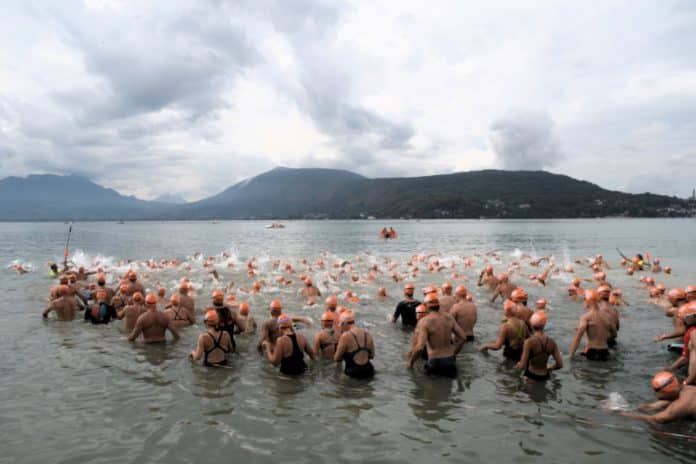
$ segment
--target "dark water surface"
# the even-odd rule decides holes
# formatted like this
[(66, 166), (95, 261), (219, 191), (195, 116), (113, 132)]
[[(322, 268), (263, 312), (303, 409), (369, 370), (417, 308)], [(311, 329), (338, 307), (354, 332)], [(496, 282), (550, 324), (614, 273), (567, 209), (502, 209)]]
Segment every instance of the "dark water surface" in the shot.
[[(248, 299), (259, 324), (266, 318), (268, 301), (281, 297), (288, 312), (319, 318), (320, 309), (302, 307), (297, 284), (275, 289), (272, 260), (289, 260), (299, 269), (302, 256), (313, 262), (324, 250), (327, 264), (348, 259), (365, 275), (367, 266), (388, 257), (404, 262), (415, 253), (436, 253), (444, 264), (454, 262), (480, 307), (475, 343), (465, 348), (458, 358), (459, 377), (455, 381), (426, 378), (419, 364), (412, 372), (404, 368), (411, 335), (387, 321), (404, 285), (392, 282), (385, 271), (374, 284), (353, 284), (346, 277), (330, 288), (319, 286), (325, 294), (351, 288), (364, 299), (361, 305), (352, 305), (360, 322), (374, 334), (377, 347), (375, 379), (367, 383), (348, 379), (333, 363), (318, 361), (299, 380), (283, 377), (254, 351), (258, 335), (240, 339), (229, 369), (208, 369), (186, 359), (203, 327), (201, 320), (177, 342), (158, 347), (124, 341), (120, 322), (100, 327), (41, 319), (50, 280), (44, 264), (61, 256), (68, 226), (56, 223), (0, 223), (0, 290), (5, 297), (0, 307), (0, 347), (2, 351), (0, 401), (0, 463), (144, 462), (344, 462), (348, 461), (401, 462), (612, 462), (621, 459), (642, 462), (696, 461), (696, 441), (672, 434), (696, 435), (694, 423), (651, 427), (611, 414), (601, 404), (614, 391), (633, 405), (653, 399), (649, 381), (654, 374), (674, 358), (651, 338), (672, 326), (659, 309), (647, 303), (636, 277), (628, 278), (618, 266), (617, 245), (626, 253), (649, 251), (674, 268), (674, 276), (659, 275), (657, 280), (670, 287), (696, 283), (696, 220), (619, 220), (593, 221), (451, 221), (393, 222), (400, 239), (386, 244), (375, 237), (383, 224), (372, 221), (288, 222), (284, 230), (265, 230), (263, 222), (182, 223), (75, 223), (70, 248), (77, 263), (101, 262), (122, 271), (116, 262), (123, 259), (176, 258), (184, 262), (196, 250), (208, 255), (232, 254), (235, 270), (219, 265), (222, 281), (249, 288), (253, 280), (245, 274), (245, 261), (254, 255), (270, 288)], [(610, 363), (590, 363), (580, 359), (569, 362), (545, 385), (527, 386), (499, 352), (481, 355), (476, 347), (495, 338), (501, 316), (499, 306), (484, 302), (490, 294), (474, 286), (477, 273), (488, 261), (478, 256), (467, 270), (461, 257), (500, 248), (504, 263), (493, 263), (499, 272), (523, 252), (536, 256), (551, 254), (562, 268), (576, 257), (603, 253), (615, 267), (608, 272), (610, 282), (622, 288), (631, 306), (624, 311), (618, 349)], [(528, 289), (532, 301), (541, 296), (550, 299), (548, 334), (555, 338), (566, 355), (581, 306), (564, 298), (571, 274), (555, 275), (544, 289), (517, 278)], [(205, 304), (215, 285), (195, 259), (190, 270), (152, 272), (149, 283), (160, 279), (171, 293), (185, 274), (199, 286), (197, 306)], [(451, 270), (436, 275), (420, 264), (422, 273), (415, 281), (418, 287), (447, 280)], [(6, 266), (19, 259), (35, 271), (19, 277)], [(378, 285), (385, 285), (393, 299), (385, 303), (372, 300)], [(580, 277), (591, 277), (590, 268), (575, 266)], [(327, 274), (315, 269), (314, 282), (322, 282)], [(300, 328), (309, 338), (319, 328)]]

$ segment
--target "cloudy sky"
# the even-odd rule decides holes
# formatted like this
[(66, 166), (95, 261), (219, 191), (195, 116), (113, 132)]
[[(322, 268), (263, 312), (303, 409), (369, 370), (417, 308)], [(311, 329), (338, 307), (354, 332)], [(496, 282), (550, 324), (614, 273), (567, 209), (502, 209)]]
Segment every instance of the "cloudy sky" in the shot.
[(589, 4), (585, 1), (446, 1), (174, 0), (63, 0), (3, 2), (0, 8), (0, 177), (33, 173), (77, 173), (125, 193), (148, 199), (164, 193), (176, 193), (191, 201), (217, 192), (236, 182), (277, 166), (346, 168), (371, 177), (427, 175), (485, 168), (544, 169), (591, 181), (611, 189), (689, 195), (696, 182), (696, 1), (606, 1)]

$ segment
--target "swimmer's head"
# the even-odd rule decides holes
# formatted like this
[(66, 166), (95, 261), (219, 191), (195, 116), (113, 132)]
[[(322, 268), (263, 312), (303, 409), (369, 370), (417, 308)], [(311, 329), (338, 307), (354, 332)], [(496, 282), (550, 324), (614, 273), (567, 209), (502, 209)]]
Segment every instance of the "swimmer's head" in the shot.
[(335, 309), (337, 305), (337, 297), (334, 295), (329, 295), (325, 300), (325, 304), (327, 308), (331, 308)]
[(336, 317), (333, 311), (326, 311), (322, 314), (321, 319), (321, 323), (323, 328), (329, 328), (333, 326), (335, 322)]
[(105, 290), (103, 289), (99, 289), (96, 294), (96, 300), (99, 302), (104, 302), (106, 299), (107, 295)]
[(441, 287), (442, 291), (443, 294), (447, 295), (451, 295), (452, 291), (452, 284), (449, 282), (444, 282)]
[(159, 287), (158, 290), (158, 296), (163, 297), (166, 295), (166, 289), (163, 287)]
[(313, 284), (312, 278), (308, 276), (308, 277), (305, 278), (304, 282), (307, 287), (311, 287)]
[(292, 321), (291, 317), (288, 315), (283, 313), (278, 317), (277, 322), (277, 327), (282, 330), (283, 329), (292, 329), (293, 324)]
[(669, 266), (665, 266), (663, 269), (663, 272), (666, 274), (671, 274), (672, 270), (673, 269)]
[(591, 289), (587, 289), (584, 293), (584, 297), (587, 308), (588, 307), (595, 305), (599, 302), (600, 298), (599, 293), (595, 290)]
[(128, 292), (129, 288), (130, 287), (126, 284), (121, 284), (119, 288), (120, 293), (125, 294)]
[(428, 310), (437, 311), (439, 310), (439, 300), (436, 293), (429, 293), (425, 296), (424, 301), (424, 303)]
[(58, 288), (58, 294), (61, 296), (66, 296), (70, 295), (70, 288), (69, 286), (65, 284), (61, 284)]
[(685, 325), (690, 326), (696, 325), (696, 302), (691, 302), (680, 307), (678, 311), (678, 317), (683, 321)]
[(386, 287), (382, 286), (381, 285), (378, 289), (378, 296), (385, 297), (383, 296), (387, 296), (386, 291)]
[(521, 303), (526, 304), (528, 299), (528, 295), (526, 291), (520, 287), (516, 287), (511, 294), (511, 300), (516, 303)]
[(416, 316), (417, 320), (419, 320), (425, 316), (426, 314), (427, 316), (428, 311), (425, 305), (421, 304), (416, 307)]
[(178, 306), (180, 302), (180, 299), (179, 294), (175, 293), (170, 298), (170, 303), (173, 305)]
[(212, 299), (213, 303), (218, 304), (222, 304), (224, 301), (224, 293), (220, 290), (215, 290), (212, 295)]
[(133, 271), (131, 271), (128, 276), (128, 278), (131, 282), (135, 282), (137, 279), (137, 274)]
[(545, 311), (535, 311), (530, 318), (530, 326), (535, 329), (542, 330), (545, 326), (547, 321), (547, 317)]
[(504, 313), (506, 317), (512, 317), (514, 314), (515, 303), (512, 300), (506, 299), (503, 305)]
[(547, 300), (545, 298), (541, 298), (536, 301), (536, 308), (540, 310), (545, 309), (547, 304)]
[(502, 272), (502, 273), (499, 274), (498, 277), (499, 282), (504, 283), (508, 282), (509, 281), (509, 277), (507, 273)]
[(135, 292), (132, 297), (134, 302), (142, 303), (143, 299), (143, 296), (141, 292)]
[(187, 294), (189, 289), (188, 282), (189, 281), (182, 281), (182, 282), (179, 287), (179, 291), (180, 293), (185, 295)]
[(609, 296), (611, 292), (611, 288), (607, 285), (600, 285), (597, 290), (600, 296), (600, 299), (604, 300), (608, 300)]
[(280, 314), (282, 309), (282, 305), (281, 301), (276, 299), (277, 300), (272, 300), (269, 306), (271, 314), (274, 315), (278, 315)]
[(652, 380), (652, 387), (657, 397), (662, 398), (660, 397), (668, 398), (677, 396), (681, 388), (678, 380), (675, 375), (670, 372), (662, 371), (655, 375)]
[(248, 315), (250, 310), (249, 308), (249, 304), (245, 302), (241, 302), (239, 306), (239, 311), (241, 315), (246, 316)]
[(153, 306), (157, 304), (157, 297), (153, 294), (148, 294), (145, 300), (146, 305)]
[(414, 294), (415, 288), (414, 284), (410, 283), (409, 283), (405, 285), (404, 290), (404, 294), (409, 297), (412, 297)]
[(466, 298), (468, 292), (467, 288), (463, 285), (458, 285), (455, 290), (455, 295), (462, 298)]
[(493, 267), (491, 265), (487, 265), (485, 268), (485, 274), (488, 275), (492, 275), (493, 273)]
[(105, 285), (106, 282), (105, 277), (103, 274), (99, 274), (97, 277), (97, 283), (100, 287), (101, 286)]
[(350, 330), (350, 329), (355, 322), (355, 320), (354, 315), (352, 311), (346, 311), (341, 314), (340, 319), (340, 325), (343, 331), (344, 330)]
[(219, 317), (217, 311), (213, 310), (208, 310), (210, 311), (207, 311), (204, 317), (204, 322), (207, 326), (216, 327), (219, 323)]

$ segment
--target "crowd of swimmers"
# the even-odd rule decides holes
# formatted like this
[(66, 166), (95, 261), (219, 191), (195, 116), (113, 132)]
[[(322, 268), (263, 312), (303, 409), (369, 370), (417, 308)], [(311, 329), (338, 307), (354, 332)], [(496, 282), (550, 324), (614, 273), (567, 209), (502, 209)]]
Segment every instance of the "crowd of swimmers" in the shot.
[[(205, 331), (198, 336), (190, 358), (211, 367), (225, 365), (229, 354), (236, 350), (235, 337), (248, 337), (260, 331), (257, 347), (262, 355), (285, 375), (300, 375), (307, 370), (307, 360), (322, 358), (343, 363), (346, 376), (366, 380), (374, 376), (375, 342), (371, 333), (356, 322), (357, 313), (346, 307), (359, 302), (359, 297), (350, 290), (325, 298), (320, 331), (309, 339), (295, 329), (300, 324), (313, 325), (311, 318), (287, 314), (280, 299), (273, 299), (268, 306), (269, 318), (258, 326), (247, 302), (237, 300), (238, 291), (231, 291), (233, 283), (212, 293), (209, 305), (197, 309), (193, 293), (197, 290), (187, 276), (181, 280), (176, 293), (167, 296), (167, 289), (155, 283), (156, 291), (148, 294), (136, 270), (130, 269), (116, 277), (115, 287), (108, 286), (104, 269), (86, 270), (81, 267), (58, 274), (59, 284), (51, 289), (48, 306), (43, 313), (44, 319), (54, 312), (58, 320), (70, 321), (82, 314), (83, 319), (94, 324), (107, 324), (114, 320), (122, 320), (129, 342), (142, 338), (147, 343), (164, 343), (168, 331), (175, 339), (202, 314)], [(432, 256), (414, 255), (404, 267), (386, 257), (382, 266), (365, 264), (366, 274), (361, 274), (347, 261), (326, 265), (322, 257), (313, 263), (301, 260), (304, 270), (300, 273), (288, 262), (273, 261), (277, 285), (292, 285), (294, 276), (299, 276), (301, 284), (298, 293), (311, 307), (318, 307), (322, 295), (309, 274), (320, 269), (327, 278), (325, 286), (342, 278), (354, 282), (375, 282), (381, 273), (395, 282), (403, 282), (404, 297), (396, 306), (391, 320), (412, 332), (411, 346), (406, 356), (408, 369), (422, 360), (424, 372), (433, 376), (457, 377), (456, 359), (465, 344), (474, 342), (478, 312), (472, 293), (462, 284), (454, 285), (449, 281), (422, 289), (422, 301), (416, 298), (416, 286), (408, 281), (419, 276), (421, 264), (433, 273), (451, 269), (450, 280), (468, 281), (455, 270), (455, 264), (444, 265)], [(480, 345), (481, 352), (502, 350), (503, 357), (514, 362), (526, 382), (543, 382), (564, 365), (558, 343), (545, 332), (548, 302), (542, 298), (530, 305), (528, 292), (510, 279), (528, 279), (528, 285), (546, 285), (550, 275), (565, 273), (575, 275), (572, 264), (559, 270), (548, 256), (537, 259), (524, 255), (502, 272), (495, 273), (490, 263), (478, 275), (477, 286), (490, 291), (490, 302), (502, 298), (502, 318), (496, 339)], [(672, 329), (656, 336), (654, 341), (681, 340), (683, 344), (679, 357), (667, 368), (654, 376), (652, 384), (658, 402), (640, 406), (657, 414), (622, 413), (635, 418), (658, 424), (696, 416), (696, 286), (669, 289), (654, 280), (657, 275), (672, 273), (668, 266), (662, 267), (658, 258), (650, 262), (637, 254), (633, 259), (622, 259), (621, 265), (628, 275), (649, 269), (639, 280), (651, 303), (664, 308), (664, 314), (672, 320)], [(621, 291), (607, 280), (608, 263), (600, 254), (593, 259), (576, 260), (576, 264), (591, 267), (593, 278), (574, 277), (567, 291), (569, 300), (581, 302), (586, 310), (579, 318), (568, 352), (572, 359), (585, 339), (581, 355), (591, 362), (607, 362), (618, 339), (622, 308), (628, 305)], [(191, 268), (172, 259), (142, 263), (150, 271)], [(263, 292), (268, 283), (257, 279), (250, 288), (239, 288), (238, 292), (250, 295)], [(219, 282), (215, 256), (202, 261), (215, 283)], [(540, 274), (522, 274), (522, 261), (533, 267), (548, 263)], [(257, 277), (257, 264), (253, 258), (247, 262), (247, 275)], [(500, 261), (500, 252), (492, 251), (483, 256), (489, 261)], [(385, 287), (379, 287), (375, 299), (388, 300)], [(474, 260), (468, 256), (463, 262), (470, 269)], [(686, 375), (681, 382), (677, 376), (683, 369)], [(346, 305), (339, 305), (339, 297)]]

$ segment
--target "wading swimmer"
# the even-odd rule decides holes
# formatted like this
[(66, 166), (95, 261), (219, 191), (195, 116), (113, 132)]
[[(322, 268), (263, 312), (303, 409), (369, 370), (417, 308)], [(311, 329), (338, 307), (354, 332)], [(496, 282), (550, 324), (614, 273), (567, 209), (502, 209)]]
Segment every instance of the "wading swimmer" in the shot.
[(255, 333), (257, 329), (257, 324), (255, 318), (250, 313), (249, 304), (245, 302), (239, 303), (239, 318), (243, 320), (245, 325), (245, 330), (241, 333)]
[(206, 312), (204, 319), (207, 331), (199, 335), (196, 348), (189, 355), (191, 359), (196, 360), (203, 358), (203, 364), (206, 366), (219, 366), (227, 364), (227, 354), (234, 350), (229, 334), (225, 331), (218, 328), (219, 321), (218, 314), (214, 309)]
[(280, 300), (272, 300), (269, 306), (270, 314), (271, 317), (263, 323), (261, 330), (261, 336), (258, 345), (259, 350), (263, 348), (264, 343), (267, 343), (272, 351), (280, 332), (279, 331), (277, 323), (277, 318), (281, 315), (282, 307)]
[(456, 300), (452, 293), (453, 289), (451, 282), (444, 282), (441, 287), (442, 296), (439, 298), (440, 302), (440, 309), (444, 312), (449, 312), (451, 308), (454, 304)]
[(74, 320), (77, 313), (81, 308), (78, 302), (67, 285), (60, 285), (58, 288), (59, 297), (51, 301), (46, 309), (42, 313), (43, 318), (48, 318), (48, 316), (51, 312), (55, 312), (57, 320), (66, 321), (70, 321)]
[(430, 293), (425, 299), (425, 305), (428, 310), (428, 315), (419, 322), (416, 331), (416, 342), (409, 355), (407, 366), (410, 369), (424, 347), (427, 351), (428, 359), (424, 364), (424, 371), (429, 375), (449, 377), (454, 378), (457, 374), (456, 359), (454, 355), (455, 348), (452, 342), (452, 334), (464, 339), (466, 334), (450, 315), (439, 311), (439, 301), (436, 295)]
[(586, 308), (589, 310), (581, 316), (570, 349), (570, 357), (573, 357), (583, 337), (587, 336), (587, 344), (585, 349), (582, 354), (589, 360), (598, 361), (606, 361), (609, 357), (608, 343), (609, 339), (616, 336), (616, 332), (615, 325), (607, 316), (600, 312), (598, 305), (599, 301), (599, 293), (595, 290), (586, 290), (584, 295)]
[(85, 309), (84, 318), (85, 321), (89, 321), (94, 324), (108, 324), (113, 319), (117, 318), (117, 314), (115, 308), (106, 301), (106, 293), (104, 289), (98, 289), (96, 296), (97, 301), (92, 306)]
[(686, 303), (687, 299), (687, 294), (682, 288), (672, 288), (666, 295), (671, 306), (665, 310), (665, 316), (673, 318), (673, 324), (674, 330), (670, 333), (666, 333), (659, 335), (654, 338), (654, 341), (659, 341), (682, 337), (686, 330), (683, 322), (677, 315), (680, 307)]
[(696, 379), (696, 354), (694, 350), (696, 347), (696, 303), (692, 302), (681, 307), (678, 312), (677, 317), (681, 319), (686, 329), (683, 338), (683, 345), (681, 355), (667, 370), (673, 371), (685, 365), (688, 365), (688, 376), (684, 384), (693, 384)]
[[(561, 369), (563, 365), (562, 359), (556, 342), (550, 337), (544, 334), (544, 328), (547, 321), (546, 313), (543, 311), (537, 311), (530, 317), (530, 323), (532, 330), (532, 335), (525, 340), (521, 357), (519, 362), (516, 367), (519, 369), (525, 369), (523, 375), (526, 380), (539, 381), (544, 381), (550, 378), (550, 371)], [(555, 363), (553, 366), (547, 366), (549, 356), (553, 356)]]
[(346, 311), (341, 316), (340, 321), (340, 325), (342, 332), (334, 356), (334, 361), (339, 362), (344, 361), (345, 365), (344, 373), (353, 378), (365, 379), (373, 377), (375, 372), (372, 364), (370, 360), (374, 358), (375, 352), (374, 342), (372, 337), (367, 331), (356, 326), (354, 316), (351, 311)]
[(454, 318), (456, 323), (461, 327), (466, 336), (462, 339), (455, 336), (454, 342), (457, 347), (455, 354), (458, 353), (465, 342), (472, 342), (474, 339), (473, 329), (477, 321), (477, 308), (475, 304), (467, 299), (468, 291), (462, 284), (456, 287), (455, 296), (455, 303), (450, 309), (449, 314)]
[(124, 329), (129, 333), (133, 330), (139, 317), (147, 311), (143, 303), (143, 295), (139, 292), (135, 292), (132, 297), (133, 303), (124, 307), (122, 310), (117, 311), (117, 319), (124, 319)]
[(515, 303), (508, 299), (504, 304), (504, 314), (505, 316), (499, 329), (498, 337), (495, 342), (484, 344), (479, 350), (485, 353), (488, 350), (499, 350), (504, 347), (503, 353), (504, 357), (510, 360), (518, 362), (521, 358), (524, 342), (528, 335), (528, 327), (525, 322), (516, 317)]
[(489, 301), (494, 302), (498, 296), (501, 296), (503, 300), (510, 299), (512, 292), (516, 289), (515, 285), (509, 282), (509, 276), (505, 273), (501, 273), (498, 277), (498, 283), (495, 288), (494, 293)]
[(321, 324), (322, 330), (315, 335), (313, 349), (317, 356), (321, 356), (328, 359), (333, 359), (338, 341), (338, 336), (335, 330), (335, 313), (327, 310), (321, 317)]
[(180, 332), (174, 325), (170, 324), (169, 318), (163, 313), (157, 310), (157, 297), (153, 294), (148, 294), (145, 301), (146, 312), (139, 317), (132, 332), (127, 337), (128, 341), (135, 341), (142, 333), (145, 343), (161, 343), (166, 341), (166, 331), (169, 330), (176, 339), (180, 338)]
[(417, 321), (416, 319), (415, 308), (421, 303), (413, 298), (415, 286), (410, 283), (405, 285), (404, 290), (404, 294), (405, 298), (397, 304), (395, 311), (392, 318), (392, 322), (395, 323), (401, 316), (402, 326), (405, 327), (415, 327)]
[(672, 422), (683, 419), (696, 420), (696, 387), (681, 385), (675, 375), (669, 372), (662, 371), (654, 376), (652, 382), (652, 386), (658, 401), (639, 406), (639, 410), (650, 411), (661, 411), (653, 415), (624, 412), (618, 413), (624, 416), (655, 424), (663, 424)]
[[(180, 305), (180, 299), (179, 294), (173, 294), (169, 300), (169, 304), (167, 304), (164, 314), (170, 319), (170, 322), (178, 328), (183, 328), (195, 324), (195, 319), (194, 315), (188, 312), (188, 310)], [(160, 303), (160, 299), (158, 296), (158, 303)]]
[(281, 314), (277, 320), (279, 335), (273, 348), (268, 340), (262, 343), (267, 359), (275, 366), (280, 365), (280, 372), (284, 374), (293, 376), (303, 374), (307, 369), (307, 365), (304, 360), (304, 352), (311, 358), (309, 359), (314, 359), (314, 353), (308, 342), (302, 334), (294, 332), (292, 319), (286, 314)]

